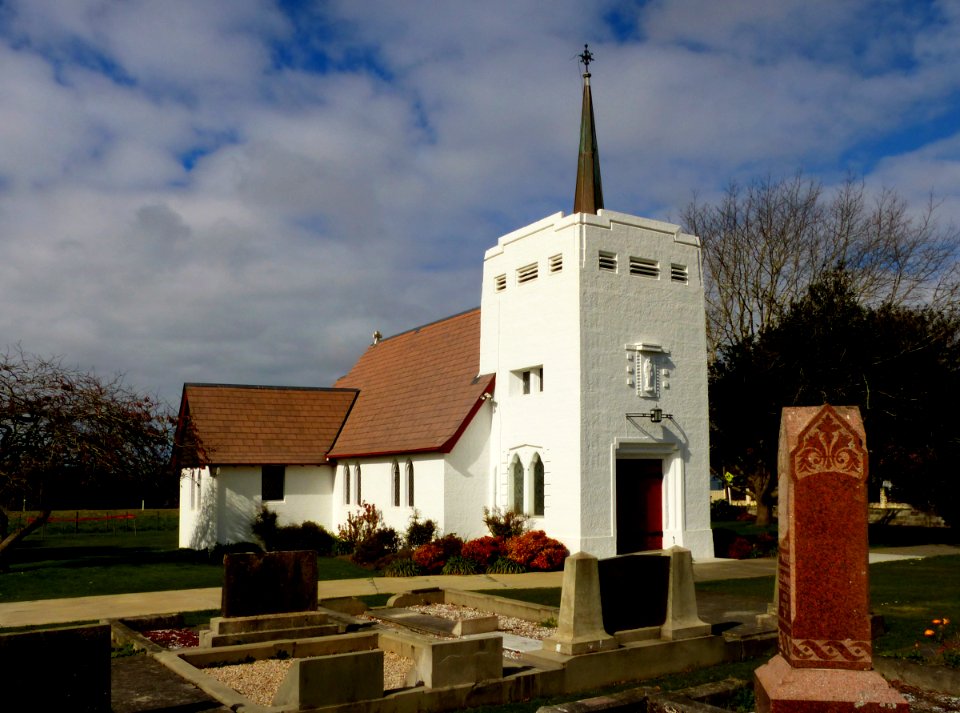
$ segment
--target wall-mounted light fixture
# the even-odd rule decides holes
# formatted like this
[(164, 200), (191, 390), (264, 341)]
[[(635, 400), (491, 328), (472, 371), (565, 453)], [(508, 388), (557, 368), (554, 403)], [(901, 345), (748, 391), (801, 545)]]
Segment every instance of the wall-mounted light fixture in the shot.
[(664, 418), (671, 420), (675, 420), (672, 414), (665, 414), (661, 408), (658, 406), (653, 408), (650, 412), (636, 413), (628, 413), (625, 415), (629, 418), (637, 417), (640, 418), (649, 418), (652, 423), (661, 423)]

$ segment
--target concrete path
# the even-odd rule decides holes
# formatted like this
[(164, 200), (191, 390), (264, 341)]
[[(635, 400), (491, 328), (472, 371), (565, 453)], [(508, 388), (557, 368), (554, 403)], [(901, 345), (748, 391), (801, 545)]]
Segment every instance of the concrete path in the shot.
[[(73, 622), (187, 611), (218, 609), (220, 605), (220, 587), (199, 589), (93, 596), (0, 604), (0, 627), (12, 627)], [(464, 590), (561, 587), (562, 572), (511, 575), (425, 576), (405, 578), (373, 578), (324, 581), (318, 584), (319, 598), (329, 598), (388, 593), (433, 587)], [(694, 576), (696, 581), (745, 578), (774, 575), (777, 560), (768, 558), (749, 560), (714, 559), (694, 563)], [(960, 555), (960, 546), (932, 545), (916, 547), (882, 548), (870, 552), (870, 563), (942, 555)]]

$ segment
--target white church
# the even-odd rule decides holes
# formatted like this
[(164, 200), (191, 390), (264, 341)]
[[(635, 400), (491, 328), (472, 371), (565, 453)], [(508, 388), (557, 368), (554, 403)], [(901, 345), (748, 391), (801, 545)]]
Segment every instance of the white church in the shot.
[(197, 549), (253, 539), (249, 527), (262, 504), (279, 514), (281, 525), (311, 520), (332, 531), (363, 503), (376, 504), (387, 525), (403, 533), (414, 512), (437, 523), (439, 530), (468, 539), (488, 534), (482, 520), (484, 506), (528, 514), (531, 527), (562, 541), (571, 552), (584, 551), (600, 557), (679, 545), (690, 549), (697, 560), (714, 556), (709, 514), (707, 366), (703, 283), (699, 240), (675, 225), (606, 210), (603, 201), (589, 74), (585, 71), (579, 157), (573, 214), (557, 213), (499, 238), (485, 254), (480, 307), (383, 339), (378, 333), (353, 368), (330, 389), (210, 384), (184, 384), (177, 437), (195, 433), (203, 445), (194, 461), (181, 463), (179, 546)]

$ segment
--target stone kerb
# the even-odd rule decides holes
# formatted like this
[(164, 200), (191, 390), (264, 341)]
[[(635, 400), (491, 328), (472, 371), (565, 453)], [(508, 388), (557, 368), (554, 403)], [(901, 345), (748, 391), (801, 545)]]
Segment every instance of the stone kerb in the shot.
[(412, 654), (414, 666), (407, 678), (407, 685), (416, 685), (420, 683), (429, 688), (438, 688), (463, 684), (473, 684), (488, 680), (499, 679), (503, 674), (503, 660), (502, 637), (498, 634), (480, 634), (460, 638), (456, 640), (432, 641), (423, 646), (414, 647)]
[(272, 702), (273, 706), (294, 706), (299, 709), (359, 702), (383, 697), (383, 650), (377, 650), (337, 654), (316, 658), (297, 659), (293, 661)]

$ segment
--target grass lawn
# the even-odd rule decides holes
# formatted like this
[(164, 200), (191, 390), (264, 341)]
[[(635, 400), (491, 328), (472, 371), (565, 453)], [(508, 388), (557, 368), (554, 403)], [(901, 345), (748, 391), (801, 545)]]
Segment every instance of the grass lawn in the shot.
[[(42, 537), (33, 534), (12, 552), (9, 572), (0, 575), (0, 602), (8, 602), (82, 596), (199, 588), (222, 586), (222, 558), (204, 552), (177, 549), (177, 531), (162, 530), (133, 533), (76, 534)], [(342, 559), (323, 557), (318, 560), (319, 580), (327, 580), (371, 577), (375, 573)]]

